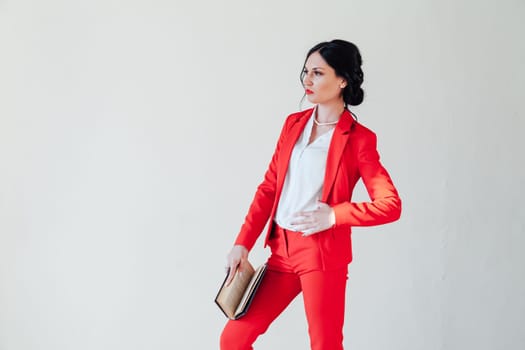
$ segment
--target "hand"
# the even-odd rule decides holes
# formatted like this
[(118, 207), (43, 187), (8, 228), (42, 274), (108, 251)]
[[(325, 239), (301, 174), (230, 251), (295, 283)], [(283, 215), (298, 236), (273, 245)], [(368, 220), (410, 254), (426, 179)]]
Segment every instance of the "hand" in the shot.
[(226, 268), (229, 273), (226, 282), (226, 287), (230, 284), (233, 279), (238, 268), (242, 264), (247, 260), (248, 256), (248, 249), (241, 245), (234, 245), (231, 250), (227, 257), (227, 264)]
[(328, 204), (318, 201), (318, 206), (316, 210), (310, 211), (304, 211), (294, 214), (294, 218), (291, 223), (292, 226), (295, 230), (303, 233), (303, 236), (308, 236), (319, 232), (327, 229), (331, 227), (335, 224), (335, 215), (334, 211)]

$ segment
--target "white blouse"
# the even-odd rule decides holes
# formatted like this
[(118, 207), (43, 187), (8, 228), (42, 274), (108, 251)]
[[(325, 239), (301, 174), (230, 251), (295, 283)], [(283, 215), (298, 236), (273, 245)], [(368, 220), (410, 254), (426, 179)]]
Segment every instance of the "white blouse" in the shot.
[(279, 201), (274, 221), (281, 227), (290, 230), (294, 230), (290, 224), (294, 219), (293, 215), (301, 211), (308, 211), (317, 209), (317, 201), (321, 198), (326, 166), (327, 155), (332, 136), (334, 129), (316, 138), (312, 143), (308, 145), (312, 130), (315, 111), (314, 110), (302, 133), (294, 147), (291, 156), (281, 195)]

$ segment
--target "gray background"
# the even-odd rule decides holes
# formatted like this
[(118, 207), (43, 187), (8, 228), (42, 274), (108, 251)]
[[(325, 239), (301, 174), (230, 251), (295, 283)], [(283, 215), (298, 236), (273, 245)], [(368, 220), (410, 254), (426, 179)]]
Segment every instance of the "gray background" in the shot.
[[(16, 1), (2, 0), (0, 8), (0, 350), (216, 349), (225, 319), (213, 303), (227, 254), (269, 160), (285, 116), (299, 109), (302, 91), (298, 78), (306, 51), (319, 41), (341, 38), (355, 42), (363, 52), (366, 96), (364, 104), (354, 109), (363, 123), (377, 132), (380, 152), (405, 202), (402, 220), (387, 226), (354, 230), (355, 261), (351, 264), (345, 330), (346, 348), (376, 350), (493, 349), (520, 350), (525, 348), (524, 168), (523, 151), (525, 68), (524, 1), (415, 1), (204, 1)], [(257, 349), (307, 349), (308, 343), (306, 323), (299, 297), (258, 343)], [(250, 258), (254, 264), (262, 263), (268, 254), (259, 240)], [(356, 199), (367, 198), (360, 185)]]

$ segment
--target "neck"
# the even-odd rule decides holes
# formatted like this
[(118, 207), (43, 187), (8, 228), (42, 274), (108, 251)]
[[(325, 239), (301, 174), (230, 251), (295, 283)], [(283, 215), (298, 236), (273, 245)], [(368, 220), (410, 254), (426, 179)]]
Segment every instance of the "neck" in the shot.
[(344, 104), (338, 100), (337, 102), (328, 104), (317, 104), (317, 118), (318, 122), (323, 123), (327, 123), (337, 121), (340, 117), (344, 110)]

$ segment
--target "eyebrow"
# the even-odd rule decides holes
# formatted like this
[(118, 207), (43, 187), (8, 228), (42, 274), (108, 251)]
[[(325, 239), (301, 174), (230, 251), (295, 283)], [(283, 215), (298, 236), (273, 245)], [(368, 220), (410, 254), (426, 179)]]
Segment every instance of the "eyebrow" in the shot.
[[(314, 67), (310, 70), (324, 70), (324, 68), (322, 67)], [(308, 69), (305, 65), (304, 69), (308, 70)]]

